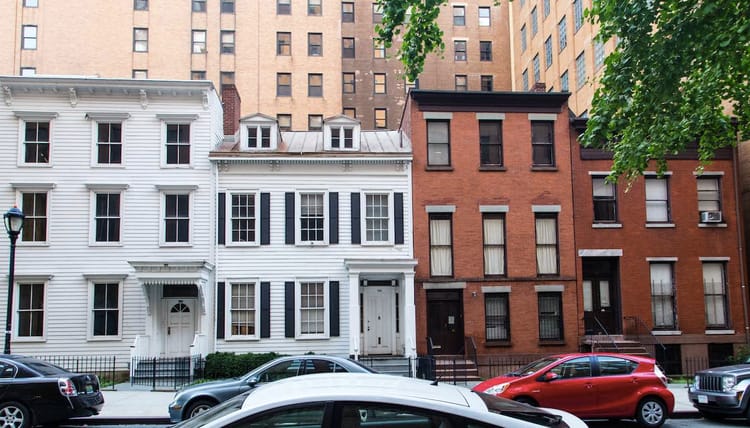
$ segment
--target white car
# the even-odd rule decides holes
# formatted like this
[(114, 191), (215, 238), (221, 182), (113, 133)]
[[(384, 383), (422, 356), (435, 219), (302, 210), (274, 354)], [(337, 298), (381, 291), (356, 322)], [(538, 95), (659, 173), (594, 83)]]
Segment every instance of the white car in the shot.
[[(239, 410), (200, 414), (200, 426), (207, 428), (226, 427), (256, 427), (353, 428), (485, 428), (497, 426), (507, 428), (546, 427), (586, 427), (585, 423), (574, 415), (560, 410), (539, 408), (486, 394), (472, 391), (464, 387), (392, 375), (376, 374), (343, 373), (339, 374), (316, 374), (286, 379), (264, 385), (248, 394)], [(192, 419), (180, 423), (178, 427), (190, 427)]]

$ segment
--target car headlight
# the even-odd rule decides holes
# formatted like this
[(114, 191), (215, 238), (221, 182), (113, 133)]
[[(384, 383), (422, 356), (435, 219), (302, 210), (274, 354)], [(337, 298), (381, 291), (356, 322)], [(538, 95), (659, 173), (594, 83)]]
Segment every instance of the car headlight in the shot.
[(731, 392), (735, 385), (736, 385), (736, 381), (734, 377), (732, 376), (726, 376), (722, 377), (722, 391), (725, 392)]
[(484, 392), (488, 394), (497, 395), (503, 393), (507, 388), (509, 386), (509, 382), (505, 382), (505, 383), (498, 384), (491, 387), (487, 388)]
[(695, 377), (694, 375), (694, 379), (693, 383), (694, 387), (696, 390), (700, 389), (700, 377), (696, 375)]

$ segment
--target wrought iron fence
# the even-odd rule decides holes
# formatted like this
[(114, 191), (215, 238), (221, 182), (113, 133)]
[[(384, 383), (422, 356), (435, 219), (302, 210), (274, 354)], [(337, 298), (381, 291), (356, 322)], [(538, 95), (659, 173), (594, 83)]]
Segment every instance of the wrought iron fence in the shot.
[(182, 386), (193, 382), (198, 379), (202, 379), (205, 366), (205, 359), (199, 355), (185, 357), (135, 357), (131, 358), (130, 383), (134, 385), (150, 386), (153, 390), (162, 389), (171, 389), (176, 390)]
[(100, 389), (109, 389), (114, 390), (117, 382), (121, 379), (126, 377), (127, 369), (127, 361), (122, 359), (118, 361), (115, 355), (35, 355), (32, 357), (40, 359), (61, 367), (67, 370), (78, 373), (91, 373), (97, 375), (100, 381)]

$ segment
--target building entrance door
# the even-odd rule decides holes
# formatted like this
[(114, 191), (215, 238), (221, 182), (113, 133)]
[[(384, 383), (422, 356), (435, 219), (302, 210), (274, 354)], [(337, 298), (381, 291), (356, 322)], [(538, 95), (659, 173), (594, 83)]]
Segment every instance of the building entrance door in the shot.
[(364, 333), (364, 347), (365, 353), (369, 355), (378, 354), (391, 354), (393, 350), (393, 345), (395, 330), (395, 291), (396, 287), (388, 286), (370, 286), (363, 287)]
[(193, 340), (195, 333), (195, 317), (194, 315), (195, 299), (165, 299), (165, 306), (167, 314), (167, 318), (166, 345), (165, 354), (170, 357), (189, 356), (189, 348)]
[(464, 346), (464, 332), (461, 290), (435, 290), (427, 292), (427, 320), (428, 324), (427, 329), (428, 335), (432, 338), (433, 344), (441, 347), (434, 352), (437, 354), (462, 354)]
[(582, 284), (584, 305), (584, 325), (586, 334), (622, 334), (620, 294), (618, 278), (618, 260), (614, 258), (589, 258), (583, 260), (583, 279)]

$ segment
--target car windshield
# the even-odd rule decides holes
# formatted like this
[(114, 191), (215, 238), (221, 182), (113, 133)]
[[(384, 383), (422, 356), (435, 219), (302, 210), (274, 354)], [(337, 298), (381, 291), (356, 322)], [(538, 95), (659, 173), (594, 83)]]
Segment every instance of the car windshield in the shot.
[(245, 400), (249, 394), (257, 389), (251, 389), (251, 390), (236, 396), (215, 406), (204, 412), (183, 421), (173, 426), (173, 428), (196, 428), (201, 427), (210, 421), (214, 420), (241, 409)]
[(528, 364), (512, 372), (508, 373), (508, 375), (513, 376), (526, 376), (532, 374), (549, 365), (559, 360), (559, 357), (547, 357), (535, 361)]
[(44, 375), (52, 375), (69, 374), (70, 372), (58, 366), (52, 364), (45, 361), (33, 359), (27, 359), (18, 360), (30, 368)]
[(542, 409), (507, 399), (484, 393), (474, 391), (485, 403), (489, 411), (495, 413), (549, 427), (559, 427), (564, 426), (562, 416), (550, 413)]

